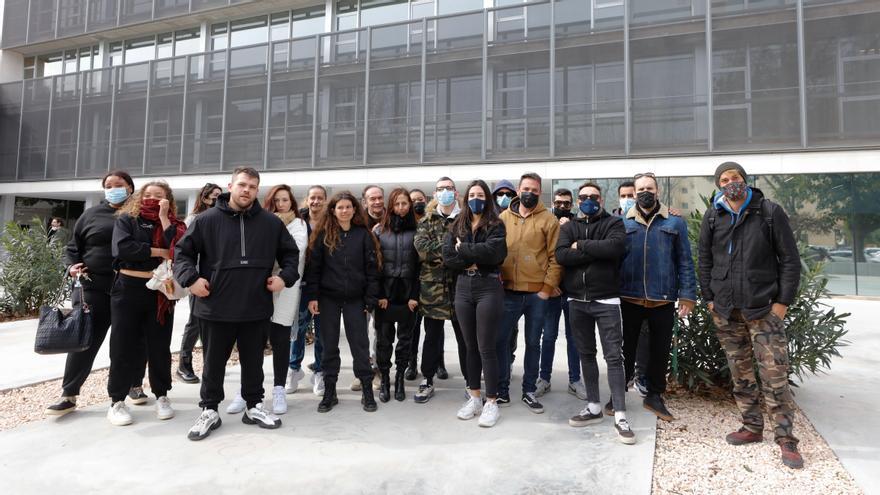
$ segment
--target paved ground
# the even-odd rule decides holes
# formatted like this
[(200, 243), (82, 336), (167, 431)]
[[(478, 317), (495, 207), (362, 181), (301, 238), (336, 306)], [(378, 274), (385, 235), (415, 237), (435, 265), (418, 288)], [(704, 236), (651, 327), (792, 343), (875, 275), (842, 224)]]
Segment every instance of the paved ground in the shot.
[[(430, 404), (418, 405), (410, 399), (416, 383), (407, 381), (409, 400), (379, 405), (378, 413), (362, 412), (358, 393), (341, 390), (341, 404), (329, 414), (317, 414), (318, 398), (307, 391), (288, 396), (290, 407), (281, 430), (269, 431), (242, 424), (239, 416), (222, 415), (223, 426), (203, 442), (189, 442), (184, 435), (196, 417), (198, 386), (176, 383), (170, 395), (178, 416), (164, 423), (156, 420), (153, 404), (132, 407), (136, 423), (127, 427), (112, 427), (105, 418), (106, 405), (84, 409), (60, 419), (45, 420), (0, 433), (0, 492), (12, 494), (56, 491), (62, 486), (67, 493), (168, 493), (194, 489), (200, 492), (235, 493), (306, 488), (311, 493), (565, 493), (614, 492), (643, 494), (650, 493), (656, 424), (653, 415), (642, 409), (637, 394), (629, 393), (630, 418), (639, 443), (625, 447), (616, 440), (609, 417), (600, 425), (578, 429), (567, 426), (567, 418), (580, 410), (584, 403), (566, 393), (564, 339), (559, 340), (552, 390), (542, 401), (547, 412), (539, 416), (529, 412), (519, 402), (503, 409), (500, 422), (492, 429), (480, 429), (474, 421), (459, 421), (454, 415), (465, 397), (454, 351), (445, 354), (453, 378), (437, 382), (442, 387)], [(239, 368), (228, 368), (226, 392), (228, 398), (238, 389)], [(347, 351), (343, 349), (344, 367), (339, 383), (347, 387), (352, 377)], [(35, 358), (19, 360), (19, 370), (46, 360), (28, 350)], [(451, 327), (447, 333), (446, 350), (455, 350)], [(520, 388), (521, 366), (515, 368), (514, 389)], [(271, 384), (270, 360), (266, 360), (267, 385)], [(0, 348), (0, 364), (11, 350)], [(602, 371), (603, 400), (608, 397)]]
[(877, 414), (880, 409), (880, 392), (877, 386), (877, 371), (880, 367), (880, 335), (877, 331), (877, 319), (880, 315), (880, 302), (862, 300), (834, 299), (833, 303), (837, 312), (852, 312), (847, 324), (849, 345), (841, 350), (842, 357), (833, 360), (830, 373), (808, 378), (795, 391), (795, 399), (817, 430), (830, 445), (844, 466), (866, 493), (880, 493), (880, 424), (877, 420)]

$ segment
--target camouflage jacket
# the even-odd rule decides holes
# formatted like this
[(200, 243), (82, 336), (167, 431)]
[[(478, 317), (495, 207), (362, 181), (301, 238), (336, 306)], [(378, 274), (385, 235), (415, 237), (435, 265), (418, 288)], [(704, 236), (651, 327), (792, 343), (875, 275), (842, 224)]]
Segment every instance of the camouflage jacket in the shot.
[(438, 212), (436, 201), (433, 201), (427, 206), (425, 216), (420, 220), (414, 240), (414, 244), (420, 258), (420, 289), (419, 310), (424, 317), (441, 320), (453, 320), (454, 276), (451, 270), (443, 264), (442, 248), (449, 224), (459, 212), (458, 204), (450, 217), (445, 217)]

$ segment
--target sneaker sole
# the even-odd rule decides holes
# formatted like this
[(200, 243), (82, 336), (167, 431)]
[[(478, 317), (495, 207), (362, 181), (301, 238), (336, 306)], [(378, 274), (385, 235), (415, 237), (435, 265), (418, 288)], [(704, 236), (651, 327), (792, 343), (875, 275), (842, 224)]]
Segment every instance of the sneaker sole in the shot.
[(171, 419), (175, 417), (175, 413), (173, 410), (170, 414), (162, 415), (161, 416), (158, 412), (157, 415), (157, 419), (162, 420), (167, 420)]
[(196, 384), (200, 382), (199, 378), (194, 376), (191, 378), (186, 378), (185, 375), (181, 374), (182, 373), (178, 371), (177, 370), (176, 375), (181, 382), (189, 384)]
[(503, 408), (510, 407), (511, 403), (509, 402), (497, 402), (497, 405), (501, 408)]
[(330, 408), (323, 410), (320, 407), (320, 403), (317, 412), (320, 413), (326, 413), (330, 412), (333, 408), (339, 404), (338, 399), (334, 399), (331, 404)]
[(762, 438), (755, 440), (747, 441), (737, 440), (733, 440), (726, 438), (725, 439), (726, 443), (733, 446), (738, 446), (751, 444), (756, 443), (761, 443), (763, 442), (763, 438)]
[(242, 423), (249, 425), (256, 425), (264, 429), (279, 429), (282, 425), (280, 419), (277, 422), (270, 425), (261, 421), (254, 420), (250, 418), (246, 413), (242, 417)]
[(528, 411), (533, 413), (536, 414), (542, 414), (545, 412), (544, 411), (543, 407), (539, 408), (534, 408), (525, 404), (524, 404)]
[(73, 407), (65, 409), (60, 410), (50, 409), (46, 409), (43, 413), (47, 416), (51, 416), (60, 417), (75, 411), (77, 407)]
[(460, 420), (467, 421), (473, 419), (477, 417), (477, 414), (475, 414), (469, 417), (463, 417), (459, 415), (455, 416)]
[(227, 408), (225, 412), (230, 415), (240, 414), (245, 411), (245, 408), (239, 409), (233, 409)]
[(497, 423), (497, 419), (496, 421), (491, 423), (486, 423), (480, 422), (477, 424), (481, 427), (486, 428), (490, 428), (496, 425)]
[(654, 409), (645, 404), (643, 404), (643, 408), (651, 412), (657, 416), (658, 418), (668, 422), (674, 421), (674, 417), (670, 415), (666, 414), (665, 414)]
[(435, 392), (431, 392), (429, 395), (425, 396), (415, 396), (414, 398), (414, 402), (416, 403), (423, 404), (429, 402), (432, 397), (433, 399), (434, 393)]
[(602, 423), (604, 418), (597, 418), (588, 420), (578, 421), (573, 419), (569, 419), (568, 424), (573, 427), (585, 427), (591, 425), (598, 424)]
[(284, 414), (289, 410), (286, 408), (282, 410), (273, 408), (273, 414), (279, 415)]
[(134, 405), (144, 405), (148, 403), (148, 398), (143, 398), (141, 399), (131, 399), (131, 403)]
[(628, 445), (633, 445), (637, 442), (635, 437), (626, 437), (620, 436), (618, 433), (618, 438), (621, 443)]
[(222, 425), (222, 420), (218, 417), (217, 421), (209, 427), (209, 429), (202, 435), (192, 435), (192, 433), (188, 433), (187, 438), (192, 441), (198, 441), (208, 437), (211, 433)]
[(133, 424), (133, 419), (130, 419), (125, 421), (121, 421), (110, 419), (110, 423), (115, 426), (127, 426)]

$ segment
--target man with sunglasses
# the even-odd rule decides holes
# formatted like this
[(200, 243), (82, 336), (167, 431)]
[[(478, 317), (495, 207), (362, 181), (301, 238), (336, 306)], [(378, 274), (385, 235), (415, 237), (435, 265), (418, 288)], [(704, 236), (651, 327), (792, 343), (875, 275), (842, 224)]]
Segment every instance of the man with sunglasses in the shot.
[[(665, 391), (673, 328), (676, 317), (675, 303), (678, 302), (677, 316), (683, 318), (692, 312), (696, 298), (696, 280), (686, 221), (671, 214), (667, 205), (660, 203), (657, 179), (652, 172), (634, 176), (636, 203), (625, 213), (626, 253), (622, 265), (621, 310), (623, 319), (624, 357), (627, 382), (633, 379), (637, 349), (647, 344), (647, 360), (643, 362), (648, 391), (642, 405), (662, 420), (671, 421), (673, 417), (666, 407), (662, 395)], [(649, 328), (647, 342), (639, 338), (645, 320)]]
[(498, 181), (493, 189), (493, 195), (495, 199), (496, 206), (499, 213), (507, 209), (512, 201), (516, 196), (515, 188), (511, 182), (505, 179)]
[(635, 436), (627, 421), (625, 399), (626, 385), (622, 349), (623, 336), (620, 309), (620, 261), (624, 254), (626, 234), (622, 219), (605, 211), (600, 186), (592, 182), (586, 182), (578, 189), (578, 207), (583, 216), (569, 222), (562, 226), (556, 249), (556, 257), (565, 270), (563, 286), (569, 300), (572, 329), (581, 360), (588, 404), (568, 422), (571, 426), (580, 427), (601, 423), (604, 418), (599, 395), (599, 373), (596, 361), (596, 333), (597, 329), (607, 369), (607, 376), (614, 413), (614, 430), (622, 444), (635, 444)]

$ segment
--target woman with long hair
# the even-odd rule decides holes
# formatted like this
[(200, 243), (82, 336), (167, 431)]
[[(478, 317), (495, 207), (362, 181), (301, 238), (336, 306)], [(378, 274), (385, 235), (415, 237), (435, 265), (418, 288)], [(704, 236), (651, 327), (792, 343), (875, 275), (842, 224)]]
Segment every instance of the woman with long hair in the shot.
[[(499, 409), (496, 402), (499, 373), (496, 349), (497, 324), (502, 319), (504, 295), (500, 277), (500, 268), (507, 255), (506, 230), (493, 205), (491, 191), (483, 180), (475, 180), (468, 185), (466, 200), (461, 212), (452, 225), (443, 245), (444, 263), (451, 268), (459, 271), (455, 296), (455, 309), (467, 346), (467, 374), (470, 397), (457, 413), (458, 419), (467, 420), (480, 414), (479, 425), (483, 427), (492, 427), (499, 419)], [(485, 377), (487, 403), (483, 405), (480, 390), (480, 378), (482, 373)]]
[[(182, 336), (178, 367), (176, 374), (184, 383), (199, 383), (200, 379), (196, 376), (192, 367), (192, 354), (200, 333), (200, 328), (197, 318), (192, 313), (193, 300), (194, 296), (190, 296), (190, 315)], [(191, 212), (184, 221), (188, 228), (197, 216), (215, 205), (216, 199), (222, 192), (221, 186), (213, 183), (206, 183), (200, 191), (195, 204)]]
[(142, 341), (146, 344), (150, 386), (157, 399), (156, 410), (158, 419), (167, 420), (175, 415), (166, 393), (171, 389), (171, 357), (170, 348), (174, 303), (166, 298), (162, 292), (148, 289), (145, 283), (152, 278), (152, 273), (164, 260), (171, 259), (175, 244), (185, 234), (186, 226), (176, 215), (176, 207), (172, 190), (165, 182), (153, 181), (146, 184), (117, 212), (112, 241), (113, 266), (118, 271), (111, 293), (111, 318), (113, 329), (110, 341), (110, 367), (108, 391), (112, 401), (107, 417), (112, 424), (120, 426), (132, 424), (132, 417), (124, 401), (142, 355)]
[[(324, 393), (317, 412), (329, 412), (338, 402), (336, 387), (340, 365), (339, 342), (341, 317), (344, 321), (346, 337), (352, 354), (354, 375), (369, 385), (373, 375), (369, 359), (369, 340), (367, 330), (367, 313), (373, 310), (378, 302), (381, 265), (378, 242), (368, 229), (364, 211), (357, 198), (351, 192), (345, 191), (333, 196), (319, 225), (310, 238), (305, 278), (305, 294), (310, 312), (314, 315), (321, 314), (319, 336), (323, 345)], [(372, 388), (366, 385), (362, 390), (362, 404), (365, 411), (372, 412), (377, 410)]]
[(409, 357), (412, 335), (419, 295), (419, 262), (414, 243), (417, 224), (409, 193), (405, 188), (397, 187), (389, 194), (384, 216), (373, 232), (378, 237), (383, 261), (380, 283), (380, 295), (376, 317), (378, 325), (377, 362), (381, 377), (379, 398), (383, 403), (390, 400), (390, 375), (392, 348), (396, 334), (398, 344), (393, 350), (396, 367), (394, 387), (394, 398), (398, 401), (405, 401), (404, 377)]

